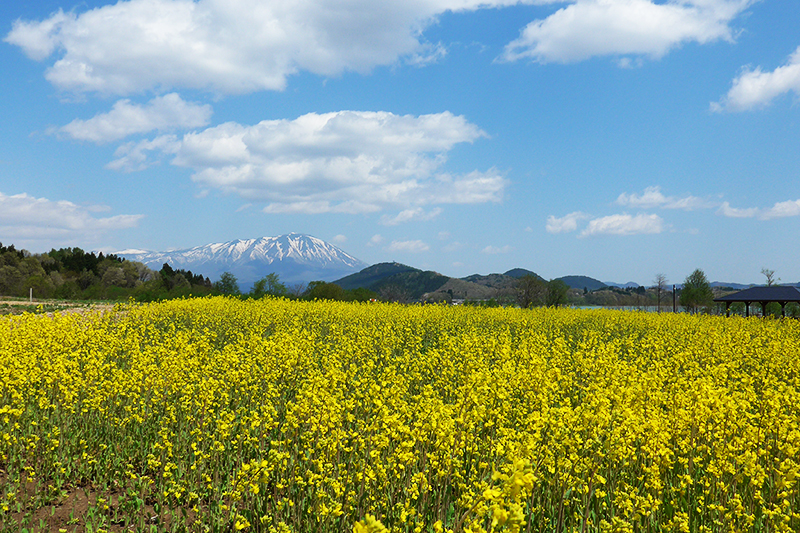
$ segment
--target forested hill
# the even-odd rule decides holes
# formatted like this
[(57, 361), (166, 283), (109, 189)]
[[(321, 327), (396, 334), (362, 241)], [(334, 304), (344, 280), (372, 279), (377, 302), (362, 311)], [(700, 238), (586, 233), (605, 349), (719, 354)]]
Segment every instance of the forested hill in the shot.
[(140, 300), (148, 300), (192, 294), (199, 295), (211, 293), (213, 288), (211, 280), (187, 271), (174, 270), (165, 264), (159, 273), (138, 262), (126, 260), (114, 254), (87, 252), (79, 248), (63, 248), (42, 254), (32, 254), (24, 250), (18, 250), (13, 245), (5, 246), (0, 243), (0, 296), (28, 297), (33, 290), (33, 296), (38, 299), (52, 298), (65, 299), (123, 299), (134, 297)]

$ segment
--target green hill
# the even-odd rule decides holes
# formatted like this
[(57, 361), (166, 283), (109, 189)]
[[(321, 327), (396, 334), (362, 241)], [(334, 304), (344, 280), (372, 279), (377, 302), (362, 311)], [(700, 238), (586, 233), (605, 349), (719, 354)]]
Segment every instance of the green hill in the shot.
[(517, 279), (503, 274), (492, 273), (487, 275), (474, 274), (461, 279), (466, 282), (473, 283), (485, 287), (495, 289), (505, 289), (513, 286), (517, 283)]
[(571, 288), (580, 289), (586, 288), (588, 291), (592, 291), (608, 287), (607, 285), (600, 281), (587, 276), (572, 275), (570, 276), (564, 276), (556, 279), (562, 281)]
[(357, 273), (342, 278), (334, 283), (347, 290), (359, 288), (365, 288), (379, 293), (384, 292), (390, 292), (396, 295), (402, 295), (402, 299), (415, 300), (421, 298), (423, 294), (434, 292), (445, 284), (451, 278), (432, 271), (425, 271), (395, 262), (393, 263), (381, 263), (368, 267)]
[(514, 268), (504, 273), (505, 276), (509, 276), (513, 278), (518, 279), (528, 275), (532, 275), (537, 278), (543, 280), (543, 278), (534, 272), (526, 269), (520, 268)]
[(434, 292), (450, 280), (450, 278), (433, 271), (406, 271), (386, 277), (368, 287), (371, 290), (381, 293), (383, 289), (396, 291), (398, 290), (406, 294), (409, 299), (416, 300), (422, 298), (423, 294)]
[(395, 262), (390, 263), (379, 263), (368, 267), (358, 272), (342, 278), (333, 282), (346, 290), (350, 290), (358, 288), (371, 288), (385, 279), (398, 274), (416, 272), (423, 272), (413, 267)]

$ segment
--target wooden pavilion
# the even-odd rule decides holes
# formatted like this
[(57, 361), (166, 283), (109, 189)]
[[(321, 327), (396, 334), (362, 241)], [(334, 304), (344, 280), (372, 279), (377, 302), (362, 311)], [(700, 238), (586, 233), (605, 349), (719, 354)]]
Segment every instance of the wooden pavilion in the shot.
[(745, 304), (746, 316), (750, 317), (750, 303), (761, 303), (762, 315), (766, 315), (766, 306), (770, 303), (775, 302), (781, 304), (781, 313), (785, 318), (785, 306), (791, 302), (796, 302), (800, 303), (800, 289), (793, 286), (774, 285), (770, 286), (753, 287), (738, 292), (714, 299), (714, 302), (726, 303), (726, 315), (730, 315), (730, 307), (732, 303), (740, 302)]

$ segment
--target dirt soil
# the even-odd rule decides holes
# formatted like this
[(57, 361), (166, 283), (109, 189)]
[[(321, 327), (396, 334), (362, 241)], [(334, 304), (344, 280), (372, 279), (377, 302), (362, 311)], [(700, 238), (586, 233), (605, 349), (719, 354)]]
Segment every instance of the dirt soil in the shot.
[(33, 300), (13, 299), (5, 297), (0, 297), (0, 316), (5, 315), (14, 315), (29, 312), (36, 313), (43, 312), (49, 316), (53, 316), (56, 311), (62, 314), (68, 314), (79, 313), (84, 314), (97, 311), (101, 312), (105, 312), (113, 308), (114, 304), (108, 303), (55, 300)]

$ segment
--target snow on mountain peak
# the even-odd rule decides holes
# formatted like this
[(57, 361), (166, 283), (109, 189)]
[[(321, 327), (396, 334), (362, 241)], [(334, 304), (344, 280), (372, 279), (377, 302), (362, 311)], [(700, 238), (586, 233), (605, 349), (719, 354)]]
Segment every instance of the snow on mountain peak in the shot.
[(310, 235), (292, 233), (284, 235), (207, 244), (188, 249), (169, 252), (145, 252), (130, 250), (117, 254), (132, 260), (142, 262), (155, 269), (160, 269), (165, 262), (176, 268), (188, 270), (214, 278), (226, 271), (233, 273), (243, 282), (253, 281), (275, 271), (283, 281), (308, 281), (317, 280), (330, 281), (360, 270), (368, 265), (333, 245)]

